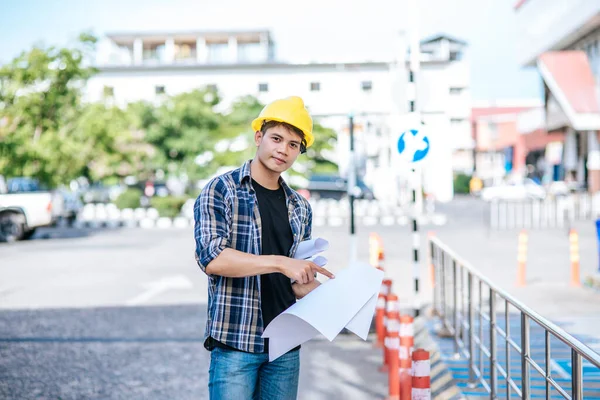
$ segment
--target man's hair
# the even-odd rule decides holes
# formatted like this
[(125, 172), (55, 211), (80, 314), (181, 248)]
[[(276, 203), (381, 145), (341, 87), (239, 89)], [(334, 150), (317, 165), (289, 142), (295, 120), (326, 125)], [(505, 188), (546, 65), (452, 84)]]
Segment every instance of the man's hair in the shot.
[(288, 130), (300, 136), (301, 140), (300, 152), (303, 154), (306, 152), (306, 140), (303, 131), (296, 127), (292, 125), (285, 122), (274, 121), (272, 120), (267, 120), (262, 123), (260, 131), (264, 135), (268, 129), (273, 127), (282, 126)]

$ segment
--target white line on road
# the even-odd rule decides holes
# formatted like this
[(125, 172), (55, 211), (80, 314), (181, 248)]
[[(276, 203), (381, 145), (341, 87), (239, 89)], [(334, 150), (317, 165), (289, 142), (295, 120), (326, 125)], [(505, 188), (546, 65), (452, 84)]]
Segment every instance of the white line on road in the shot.
[(133, 298), (127, 301), (125, 305), (134, 306), (142, 304), (170, 289), (189, 289), (193, 287), (192, 281), (184, 275), (173, 275), (158, 280), (147, 283), (143, 285), (146, 289), (145, 291)]

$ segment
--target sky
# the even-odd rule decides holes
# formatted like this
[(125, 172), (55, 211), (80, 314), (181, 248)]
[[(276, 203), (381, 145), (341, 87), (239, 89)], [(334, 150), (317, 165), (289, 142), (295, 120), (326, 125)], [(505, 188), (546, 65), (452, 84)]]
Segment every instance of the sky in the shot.
[[(47, 45), (65, 45), (72, 42), (81, 31), (92, 31), (101, 38), (106, 32), (269, 29), (276, 43), (276, 57), (280, 62), (392, 60), (398, 33), (409, 28), (406, 0), (354, 0), (354, 4), (347, 0), (304, 0), (300, 2), (273, 0), (221, 0), (217, 1), (191, 0), (0, 0), (0, 63), (6, 62), (38, 42)], [(516, 31), (514, 9), (515, 0), (418, 0), (420, 9), (419, 30), (422, 38), (441, 33), (458, 38), (468, 43), (468, 56), (471, 63), (471, 93), (474, 101), (502, 101), (516, 99), (541, 99), (541, 81), (535, 68), (523, 68), (516, 62)]]

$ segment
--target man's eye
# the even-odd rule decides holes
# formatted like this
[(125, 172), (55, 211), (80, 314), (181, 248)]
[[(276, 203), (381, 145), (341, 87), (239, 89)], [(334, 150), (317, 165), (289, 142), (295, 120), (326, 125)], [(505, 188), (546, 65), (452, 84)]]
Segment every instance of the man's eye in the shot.
[(296, 147), (297, 149), (297, 144), (293, 143), (292, 142), (291, 147), (295, 149)]
[(275, 141), (279, 141), (280, 139), (277, 137), (273, 137), (274, 142)]

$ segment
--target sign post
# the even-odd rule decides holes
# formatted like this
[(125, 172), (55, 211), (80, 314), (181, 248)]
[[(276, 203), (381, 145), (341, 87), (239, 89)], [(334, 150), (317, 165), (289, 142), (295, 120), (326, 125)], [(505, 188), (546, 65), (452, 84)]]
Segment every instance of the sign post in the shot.
[(417, 125), (401, 133), (398, 139), (397, 148), (400, 157), (409, 164), (411, 172), (412, 200), (412, 211), (411, 216), (413, 241), (413, 267), (414, 289), (414, 310), (415, 316), (419, 316), (420, 312), (419, 282), (420, 274), (419, 256), (420, 250), (420, 238), (418, 224), (418, 218), (420, 214), (420, 207), (418, 206), (417, 197), (422, 195), (422, 185), (420, 164), (426, 159), (430, 148), (430, 142), (422, 123), (418, 123)]

